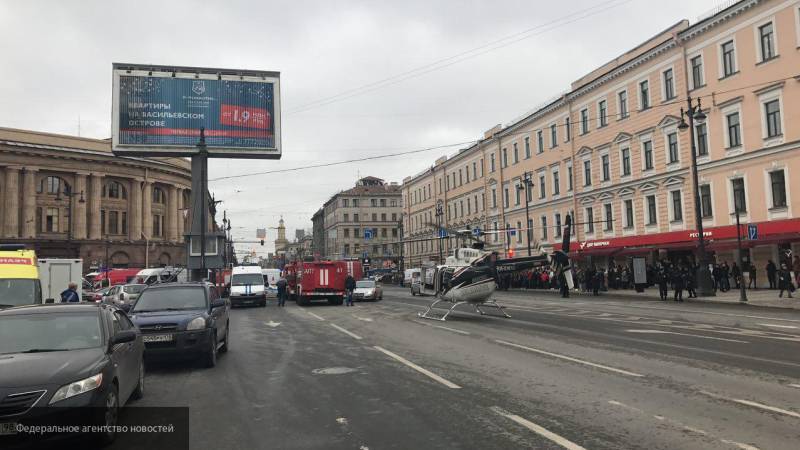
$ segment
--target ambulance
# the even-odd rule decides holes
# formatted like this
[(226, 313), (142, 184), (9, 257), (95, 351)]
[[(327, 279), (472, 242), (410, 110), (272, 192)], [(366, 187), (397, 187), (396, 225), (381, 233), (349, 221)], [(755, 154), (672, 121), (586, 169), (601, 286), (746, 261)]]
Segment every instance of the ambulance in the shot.
[(0, 309), (23, 305), (42, 304), (42, 292), (36, 255), (35, 251), (25, 249), (23, 245), (9, 244), (0, 244)]

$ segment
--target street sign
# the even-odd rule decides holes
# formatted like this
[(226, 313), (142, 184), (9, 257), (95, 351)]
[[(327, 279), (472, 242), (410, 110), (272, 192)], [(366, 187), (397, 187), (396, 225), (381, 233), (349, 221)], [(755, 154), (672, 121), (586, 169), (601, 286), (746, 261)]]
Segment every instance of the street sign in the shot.
[(477, 237), (481, 235), (481, 229), (478, 227), (477, 227), (472, 230), (472, 234)]
[(747, 233), (749, 241), (750, 240), (758, 240), (758, 225), (756, 224), (748, 224), (747, 229)]
[(112, 69), (113, 80), (112, 103), (112, 150), (116, 156), (189, 156), (196, 154), (201, 130), (205, 130), (205, 142), (209, 157), (279, 159), (281, 155), (280, 78), (278, 72), (163, 66), (149, 66), (114, 63)]
[(511, 236), (515, 236), (516, 234), (516, 229), (514, 228), (508, 228), (507, 230), (509, 235)]
[(439, 231), (439, 238), (446, 238), (448, 235), (447, 230), (440, 228)]
[(365, 229), (364, 232), (364, 238), (368, 240), (373, 238), (373, 233), (372, 229)]

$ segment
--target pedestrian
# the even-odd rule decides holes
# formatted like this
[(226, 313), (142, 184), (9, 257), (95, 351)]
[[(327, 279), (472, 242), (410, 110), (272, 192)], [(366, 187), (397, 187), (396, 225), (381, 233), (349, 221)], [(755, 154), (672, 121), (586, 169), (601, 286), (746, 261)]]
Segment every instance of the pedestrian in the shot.
[(731, 268), (731, 273), (734, 279), (735, 286), (736, 290), (740, 288), (741, 277), (742, 273), (741, 273), (740, 269), (735, 262), (733, 262)]
[(674, 301), (679, 302), (683, 302), (683, 292), (685, 285), (685, 275), (683, 271), (676, 264), (673, 268), (671, 276), (674, 292)]
[(278, 301), (278, 307), (284, 307), (285, 305), (286, 297), (288, 296), (287, 289), (288, 284), (285, 278), (282, 275), (276, 284), (278, 292), (277, 291)]
[(790, 271), (784, 262), (777, 274), (778, 280), (778, 288), (780, 289), (779, 298), (783, 297), (784, 289), (787, 293), (787, 297), (792, 299), (792, 291), (794, 290), (794, 286), (792, 282)]
[(598, 297), (599, 291), (603, 288), (604, 284), (604, 274), (602, 268), (595, 271), (592, 285), (593, 295)]
[(559, 271), (558, 279), (558, 283), (562, 299), (563, 298), (569, 298), (569, 289), (563, 269)]
[(711, 271), (714, 291), (715, 293), (719, 290), (723, 290), (721, 283), (721, 276), (722, 272), (719, 264), (714, 264)]
[(686, 277), (686, 287), (688, 295), (688, 298), (697, 298), (696, 289), (696, 266), (690, 265), (685, 273)]
[(721, 278), (722, 286), (721, 291), (726, 292), (730, 290), (730, 269), (728, 265), (727, 261), (723, 261), (723, 263), (720, 268), (721, 274)]
[(70, 282), (67, 289), (60, 293), (61, 302), (75, 303), (80, 302), (80, 297), (77, 291), (77, 284), (74, 282)]
[(777, 268), (775, 264), (772, 260), (768, 260), (768, 265), (767, 263), (766, 269), (769, 285), (769, 289), (776, 289), (776, 284), (775, 282), (776, 278)]
[(668, 300), (668, 284), (669, 278), (667, 270), (663, 263), (659, 263), (657, 270), (655, 275), (656, 281), (659, 287), (659, 291), (660, 299), (664, 301)]
[(749, 274), (748, 287), (753, 289), (757, 289), (757, 283), (756, 279), (757, 277), (757, 271), (756, 267), (754, 263), (750, 263), (748, 269)]
[(345, 281), (346, 299), (346, 306), (353, 306), (353, 291), (355, 288), (356, 284), (355, 280), (352, 276), (348, 274)]

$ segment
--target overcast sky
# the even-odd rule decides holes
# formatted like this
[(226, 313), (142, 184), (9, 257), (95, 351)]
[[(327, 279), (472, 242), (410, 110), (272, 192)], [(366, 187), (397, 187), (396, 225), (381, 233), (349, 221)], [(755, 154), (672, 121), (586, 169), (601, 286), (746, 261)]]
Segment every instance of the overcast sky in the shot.
[[(0, 126), (78, 135), (90, 137), (110, 137), (111, 62), (269, 70), (281, 71), (283, 115), (283, 158), (279, 161), (213, 159), (209, 165), (210, 178), (350, 159), (476, 140), (496, 123), (506, 123), (569, 88), (569, 83), (682, 19), (693, 21), (720, 2), (715, 0), (610, 0), (557, 2), (536, 0), (270, 1), (44, 1), (0, 0)], [(210, 183), (210, 187), (232, 218), (235, 238), (255, 239), (255, 228), (275, 226), (283, 215), (291, 239), (295, 228), (311, 228), (310, 216), (335, 192), (351, 187), (359, 176), (371, 175), (397, 182), (431, 165), (438, 156), (455, 152), (459, 146), (403, 157), (295, 172), (241, 178)], [(399, 75), (390, 81), (319, 103), (336, 95)], [(274, 230), (268, 230), (269, 241), (276, 239)], [(271, 244), (257, 251), (272, 251)]]

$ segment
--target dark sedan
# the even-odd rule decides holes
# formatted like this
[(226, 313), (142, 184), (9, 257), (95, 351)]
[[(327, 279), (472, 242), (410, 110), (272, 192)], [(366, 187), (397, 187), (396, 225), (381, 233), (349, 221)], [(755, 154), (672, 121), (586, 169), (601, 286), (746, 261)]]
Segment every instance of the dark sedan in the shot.
[(153, 285), (144, 290), (129, 311), (130, 317), (142, 332), (148, 358), (155, 357), (177, 357), (200, 358), (206, 367), (216, 366), (217, 353), (227, 351), (229, 347), (229, 321), (230, 301), (220, 297), (216, 287), (207, 283), (170, 283), (161, 285)]
[(0, 430), (4, 435), (17, 434), (9, 438), (25, 441), (28, 437), (16, 429), (17, 424), (24, 426), (45, 425), (59, 422), (65, 418), (85, 424), (109, 426), (106, 431), (91, 436), (103, 443), (109, 443), (114, 439), (119, 407), (131, 399), (140, 398), (143, 394), (144, 384), (143, 343), (139, 332), (123, 311), (113, 306), (81, 303), (68, 304), (53, 304), (19, 307), (0, 311)]

